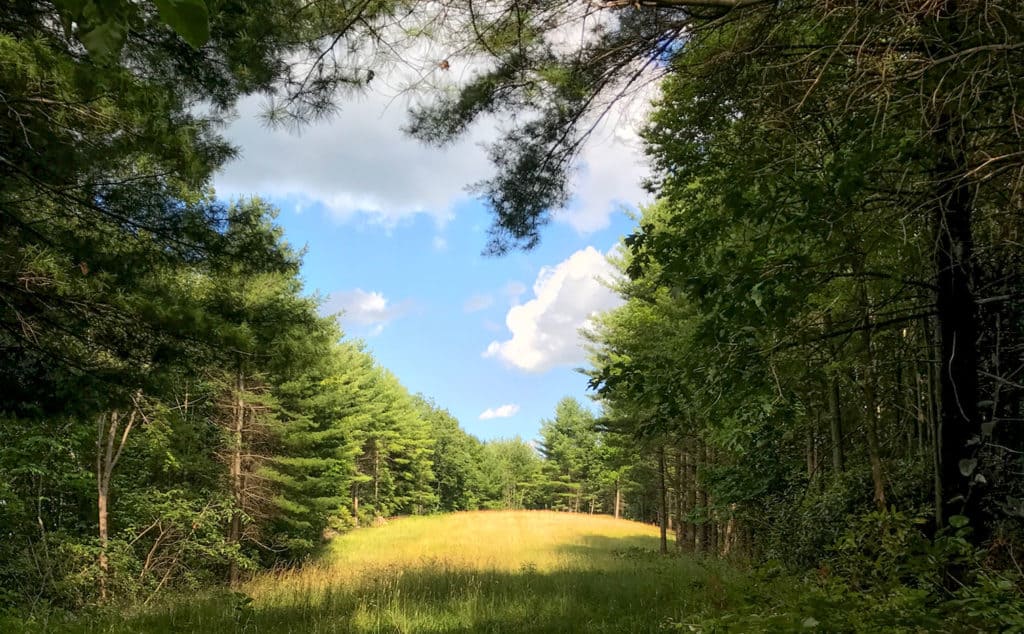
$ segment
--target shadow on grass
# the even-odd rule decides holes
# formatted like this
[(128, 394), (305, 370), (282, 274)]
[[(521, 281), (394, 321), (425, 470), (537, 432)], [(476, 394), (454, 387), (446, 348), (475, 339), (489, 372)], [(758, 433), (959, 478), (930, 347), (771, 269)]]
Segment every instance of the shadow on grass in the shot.
[(280, 594), (255, 602), (240, 594), (222, 594), (199, 601), (181, 601), (127, 619), (96, 621), (70, 632), (253, 632), (257, 633), (424, 632), (466, 633), (475, 632), (543, 633), (566, 632), (653, 632), (691, 621), (695, 614), (725, 609), (735, 591), (719, 573), (688, 557), (661, 557), (644, 538), (617, 539), (594, 534), (559, 549), (580, 567), (539, 572), (529, 562), (516, 571), (445, 569), (442, 565), (411, 568), (386, 567), (356, 586), (304, 589), (296, 586), (282, 587)]

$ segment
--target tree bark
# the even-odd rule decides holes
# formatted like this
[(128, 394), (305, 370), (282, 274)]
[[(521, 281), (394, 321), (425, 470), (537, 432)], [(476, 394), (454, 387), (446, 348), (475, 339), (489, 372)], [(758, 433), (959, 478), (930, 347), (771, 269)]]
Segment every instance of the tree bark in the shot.
[(708, 463), (708, 451), (705, 443), (698, 441), (698, 455), (702, 457), (698, 461), (696, 474), (697, 484), (697, 503), (700, 507), (702, 520), (696, 527), (697, 538), (696, 539), (696, 551), (704, 553), (709, 552), (710, 544), (710, 526), (709, 499), (706, 488), (699, 482), (703, 477), (703, 469)]
[[(936, 166), (937, 198), (932, 218), (935, 225), (936, 310), (939, 350), (939, 406), (937, 450), (941, 488), (936, 515), (940, 526), (949, 515), (962, 514), (970, 518), (976, 530), (982, 527), (979, 494), (973, 490), (976, 449), (982, 437), (978, 403), (977, 355), (975, 345), (977, 337), (977, 307), (973, 289), (973, 241), (972, 228), (973, 194), (966, 176), (967, 166), (961, 122), (948, 112), (940, 112), (933, 134), (940, 151)], [(956, 12), (956, 2), (949, 2), (949, 10)]]
[(879, 413), (876, 390), (875, 367), (875, 358), (873, 346), (873, 329), (869, 298), (865, 281), (861, 280), (859, 287), (860, 300), (863, 318), (863, 326), (860, 332), (864, 356), (864, 370), (863, 387), (866, 413), (865, 422), (869, 459), (872, 477), (874, 502), (879, 510), (885, 510), (884, 472), (881, 457), (878, 430)]
[[(828, 396), (830, 415), (830, 431), (832, 451), (832, 462), (833, 474), (837, 476), (845, 471), (845, 465), (843, 441), (843, 431), (839, 374), (833, 367), (828, 373)], [(832, 331), (831, 313), (826, 312), (824, 319), (826, 334)], [(833, 353), (833, 362), (836, 357)]]
[(686, 535), (684, 515), (685, 477), (684, 470), (683, 451), (681, 448), (677, 448), (674, 456), (675, 460), (675, 493), (674, 502), (675, 530), (675, 543), (677, 550), (683, 550), (685, 547)]
[(110, 461), (112, 450), (111, 442), (117, 426), (118, 412), (115, 410), (110, 413), (110, 427), (104, 435), (103, 417), (99, 421), (96, 445), (97, 449), (96, 469), (97, 483), (98, 521), (99, 552), (98, 556), (100, 600), (105, 603), (108, 598), (108, 589), (107, 585), (109, 573), (108, 551), (108, 506), (109, 484), (107, 476), (107, 465)]
[(615, 491), (614, 514), (614, 519), (620, 519), (621, 499), (621, 485), (620, 480), (617, 476), (615, 483)]
[[(229, 468), (234, 506), (229, 524), (228, 541), (229, 545), (238, 546), (241, 540), (242, 524), (242, 513), (244, 502), (244, 496), (242, 472), (242, 451), (246, 405), (244, 397), (245, 383), (243, 372), (240, 367), (236, 374), (236, 394), (232, 433), (231, 454)], [(229, 583), (231, 587), (237, 587), (239, 580), (239, 571), (237, 559), (237, 553), (231, 559), (229, 570)]]
[[(696, 456), (694, 448), (694, 443), (690, 443), (690, 450), (685, 454), (686, 464), (686, 505), (687, 513), (692, 513), (697, 503), (696, 481), (697, 477), (696, 470)], [(696, 526), (691, 520), (686, 523), (688, 551), (695, 552), (698, 546), (697, 541), (697, 533)]]
[(375, 515), (380, 515), (379, 496), (379, 478), (380, 456), (379, 448), (376, 439), (373, 442), (373, 495), (374, 511)]
[[(104, 603), (109, 597), (108, 583), (109, 575), (109, 559), (108, 555), (109, 537), (109, 494), (113, 471), (126, 445), (128, 437), (135, 423), (138, 410), (134, 408), (126, 421), (123, 430), (120, 429), (121, 419), (120, 413), (115, 409), (109, 413), (109, 425), (105, 427), (103, 417), (98, 422), (96, 445), (97, 452), (96, 465), (97, 489), (97, 510), (99, 549), (97, 560), (99, 571), (99, 582), (100, 600)], [(137, 409), (139, 403), (136, 397), (135, 404)], [(120, 430), (120, 439), (115, 442)]]
[(667, 542), (667, 518), (668, 512), (666, 482), (666, 459), (664, 446), (659, 446), (658, 455), (659, 485), (659, 518), (660, 540), (660, 552), (666, 555), (668, 551)]

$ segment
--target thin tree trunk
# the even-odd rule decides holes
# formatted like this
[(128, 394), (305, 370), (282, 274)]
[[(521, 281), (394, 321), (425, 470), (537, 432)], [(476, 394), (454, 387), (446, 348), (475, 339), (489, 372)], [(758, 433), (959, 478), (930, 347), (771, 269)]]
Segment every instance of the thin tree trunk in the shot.
[(924, 322), (926, 331), (929, 337), (928, 389), (929, 423), (927, 428), (932, 462), (934, 514), (937, 529), (944, 525), (943, 516), (943, 498), (944, 494), (942, 481), (941, 458), (941, 431), (942, 423), (939, 411), (940, 393), (940, 363), (941, 353), (935, 333), (938, 328), (930, 328), (931, 323), (927, 318)]
[(865, 423), (869, 457), (874, 491), (874, 502), (881, 511), (885, 509), (884, 475), (880, 452), (878, 433), (878, 423), (879, 415), (876, 391), (876, 382), (874, 369), (875, 359), (873, 347), (872, 320), (870, 312), (870, 303), (865, 282), (861, 280), (859, 287), (859, 292), (863, 318), (863, 327), (860, 332), (864, 356), (864, 373), (863, 386), (866, 412)]
[[(244, 397), (245, 383), (241, 367), (236, 373), (236, 398), (232, 434), (231, 456), (229, 469), (234, 505), (229, 525), (228, 544), (236, 547), (241, 542), (242, 522), (242, 513), (244, 501), (244, 496), (242, 472), (242, 450), (246, 405)], [(229, 584), (233, 587), (237, 587), (239, 580), (239, 571), (236, 552), (231, 561), (229, 568)]]
[(845, 465), (841, 397), (839, 378), (838, 373), (833, 372), (830, 380), (829, 393), (830, 423), (830, 430), (832, 446), (832, 464), (834, 474), (839, 475), (845, 471)]
[[(839, 373), (833, 368), (828, 373), (828, 396), (830, 415), (830, 431), (832, 451), (832, 468), (835, 476), (844, 473), (845, 465), (843, 441), (843, 429)], [(832, 329), (831, 313), (826, 311), (824, 318), (824, 327), (827, 335)], [(836, 357), (833, 353), (833, 362)]]
[(666, 555), (668, 551), (667, 542), (667, 518), (668, 512), (666, 482), (666, 458), (663, 444), (658, 451), (659, 489), (659, 517), (660, 539), (660, 552)]
[(916, 395), (916, 432), (917, 452), (919, 456), (925, 454), (925, 440), (928, 417), (925, 398), (924, 379), (918, 366), (915, 371)]
[(110, 427), (104, 438), (104, 422), (102, 416), (99, 421), (96, 445), (97, 451), (96, 465), (97, 487), (99, 551), (98, 559), (100, 600), (105, 603), (108, 598), (107, 580), (109, 575), (108, 548), (108, 505), (109, 483), (106, 476), (106, 466), (109, 462), (112, 450), (111, 442), (117, 426), (118, 412), (115, 410), (110, 413)]
[[(696, 482), (696, 456), (694, 448), (694, 443), (690, 442), (690, 449), (685, 456), (687, 477), (685, 499), (687, 514), (692, 513), (697, 503)], [(692, 521), (688, 521), (685, 526), (687, 531), (687, 547), (691, 552), (695, 552), (698, 546), (696, 525)]]
[(699, 482), (703, 479), (703, 470), (708, 463), (708, 454), (706, 444), (699, 441), (698, 455), (702, 458), (698, 461), (697, 472), (697, 478), (698, 482), (697, 491), (697, 503), (701, 509), (701, 514), (702, 520), (696, 528), (697, 537), (696, 542), (696, 548), (698, 552), (707, 553), (710, 547), (710, 522), (709, 499), (707, 491), (704, 485)]
[(615, 483), (615, 492), (614, 515), (615, 519), (620, 519), (621, 499), (621, 486), (619, 478), (617, 476)]
[(677, 550), (683, 550), (685, 546), (686, 530), (685, 532), (684, 511), (685, 479), (683, 459), (683, 449), (677, 448), (675, 454), (675, 493), (674, 502), (675, 530), (675, 543)]
[[(122, 417), (116, 409), (109, 414), (109, 426), (104, 426), (103, 416), (98, 421), (96, 445), (97, 509), (99, 548), (97, 560), (99, 571), (99, 582), (100, 600), (104, 602), (109, 598), (108, 582), (109, 576), (109, 494), (113, 471), (125, 447), (138, 413), (139, 402), (137, 396), (133, 398), (136, 408), (132, 410), (122, 431), (120, 427)], [(120, 430), (120, 439), (115, 442)]]
[(379, 449), (376, 438), (373, 442), (373, 494), (374, 510), (375, 516), (380, 515), (379, 494), (379, 478), (380, 456)]

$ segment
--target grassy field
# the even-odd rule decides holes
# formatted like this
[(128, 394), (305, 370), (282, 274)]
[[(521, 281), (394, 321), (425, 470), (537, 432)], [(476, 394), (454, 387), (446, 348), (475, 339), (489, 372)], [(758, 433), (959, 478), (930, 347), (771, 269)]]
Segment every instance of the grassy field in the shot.
[(658, 556), (656, 527), (606, 517), (547, 512), (473, 512), (442, 516), (403, 518), (379, 528), (358, 530), (333, 540), (323, 560), (302, 570), (263, 576), (246, 585), (243, 593), (177, 602), (169, 606), (111, 620), (94, 621), (77, 632), (245, 632), (250, 633), (423, 632), (649, 632), (675, 629), (695, 614), (724, 608), (730, 602), (728, 581), (717, 566), (713, 571), (694, 559)]

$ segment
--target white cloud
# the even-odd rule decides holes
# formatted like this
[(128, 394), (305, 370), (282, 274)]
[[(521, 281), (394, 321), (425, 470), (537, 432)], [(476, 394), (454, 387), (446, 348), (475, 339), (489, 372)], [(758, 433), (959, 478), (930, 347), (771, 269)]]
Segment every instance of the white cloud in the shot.
[[(423, 213), (442, 225), (452, 219), (456, 205), (472, 197), (465, 188), (490, 176), (493, 169), (481, 144), (497, 139), (499, 125), (492, 119), (482, 120), (466, 138), (443, 149), (427, 146), (407, 136), (401, 129), (407, 122), (407, 100), (372, 91), (361, 98), (342, 101), (340, 111), (330, 120), (312, 123), (298, 131), (266, 127), (260, 116), (265, 104), (261, 97), (249, 97), (238, 105), (238, 117), (225, 129), (226, 138), (241, 149), (241, 156), (227, 165), (214, 179), (218, 194), (228, 197), (258, 194), (286, 200), (300, 209), (322, 209), (339, 222), (362, 221), (390, 228), (407, 219)], [(575, 196), (568, 209), (555, 214), (555, 221), (566, 223), (583, 235), (608, 227), (611, 215), (624, 205), (632, 208), (646, 199), (639, 183), (646, 173), (635, 128), (646, 113), (646, 98), (636, 98), (607, 117), (598, 127), (585, 147), (573, 187)], [(382, 77), (380, 85), (401, 86), (403, 77)], [(434, 242), (435, 249), (444, 250), (443, 238)]]
[(226, 196), (259, 194), (288, 199), (305, 208), (321, 206), (338, 221), (361, 220), (391, 228), (404, 219), (424, 213), (441, 225), (451, 219), (453, 206), (469, 198), (465, 187), (485, 177), (489, 168), (485, 153), (478, 143), (490, 130), (481, 128), (481, 132), (445, 149), (431, 148), (405, 135), (400, 128), (407, 121), (405, 103), (374, 91), (362, 99), (346, 101), (333, 119), (310, 124), (299, 132), (267, 127), (259, 117), (265, 103), (255, 96), (240, 102), (237, 119), (225, 131), (227, 138), (241, 149), (241, 157), (228, 164), (216, 178), (217, 193)]
[(437, 251), (443, 251), (447, 250), (448, 244), (446, 239), (442, 236), (435, 236), (432, 242), (433, 248)]
[(321, 309), (322, 314), (331, 314), (342, 313), (341, 318), (342, 325), (365, 327), (370, 328), (368, 336), (375, 336), (381, 333), (387, 323), (407, 312), (410, 306), (409, 302), (393, 303), (380, 292), (369, 292), (358, 288), (353, 290), (336, 292), (329, 294)]
[(572, 190), (575, 195), (568, 208), (554, 214), (554, 220), (569, 224), (579, 233), (585, 235), (608, 227), (612, 214), (625, 209), (634, 210), (651, 201), (650, 195), (641, 186), (642, 180), (650, 173), (644, 156), (642, 142), (637, 131), (646, 119), (650, 110), (650, 99), (654, 96), (652, 84), (616, 106), (597, 126), (584, 148), (580, 167), (573, 180)]
[(480, 311), (490, 307), (494, 302), (493, 296), (489, 294), (478, 294), (472, 296), (466, 300), (463, 307), (464, 311), (468, 313)]
[(517, 368), (530, 372), (542, 372), (557, 366), (582, 362), (586, 358), (579, 330), (588, 326), (595, 315), (622, 304), (621, 298), (605, 285), (605, 281), (615, 278), (615, 270), (602, 253), (591, 246), (574, 253), (566, 260), (552, 267), (541, 268), (533, 288), (534, 297), (525, 303), (511, 307), (506, 316), (506, 325), (512, 336), (505, 341), (492, 341), (482, 355), (486, 357), (497, 358)]
[(513, 416), (519, 411), (520, 406), (516, 404), (507, 404), (494, 408), (488, 408), (478, 416), (479, 420), (489, 420), (499, 418), (508, 418)]

